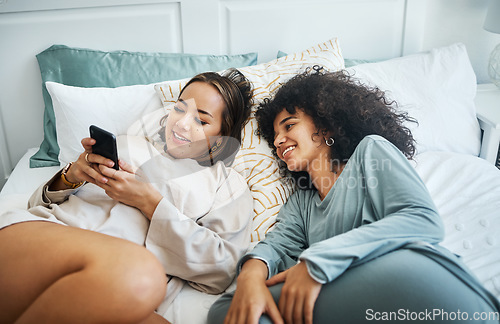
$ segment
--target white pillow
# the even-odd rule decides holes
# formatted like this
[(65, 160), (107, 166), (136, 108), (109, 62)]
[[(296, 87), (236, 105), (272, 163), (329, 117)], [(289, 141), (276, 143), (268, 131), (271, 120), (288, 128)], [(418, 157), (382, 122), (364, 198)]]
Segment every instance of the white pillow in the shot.
[[(295, 188), (282, 182), (277, 163), (267, 143), (254, 133), (257, 128), (254, 112), (257, 106), (264, 98), (268, 98), (282, 84), (295, 75), (314, 65), (320, 65), (329, 71), (335, 71), (344, 68), (344, 62), (338, 42), (335, 38), (312, 47), (302, 52), (289, 55), (260, 65), (238, 68), (252, 82), (254, 89), (254, 103), (251, 116), (242, 133), (242, 144), (233, 164), (234, 169), (244, 176), (250, 188), (254, 201), (254, 215), (251, 247), (264, 238), (267, 232), (272, 229), (277, 215), (282, 205), (292, 193)], [(155, 87), (163, 102), (166, 107), (176, 100), (181, 88), (189, 80), (181, 80), (162, 83)]]
[(470, 62), (464, 45), (458, 43), (450, 46), (434, 49), (429, 52), (406, 56), (381, 62), (357, 65), (347, 70), (365, 83), (378, 86), (382, 90), (387, 91), (387, 95), (398, 103), (401, 110), (406, 111), (419, 122), (419, 126), (408, 124), (417, 142), (417, 153), (428, 151), (446, 151), (469, 154), (478, 156), (480, 149), (480, 130), (476, 115), (476, 109), (473, 101), (476, 93), (476, 78)]
[(113, 88), (85, 88), (68, 86), (54, 82), (45, 82), (53, 103), (57, 133), (57, 139), (60, 150), (59, 161), (63, 164), (76, 160), (83, 150), (81, 139), (89, 136), (89, 126), (94, 124), (116, 135), (126, 134), (129, 126), (145, 114), (162, 107), (162, 103), (155, 92), (153, 84), (128, 86)]

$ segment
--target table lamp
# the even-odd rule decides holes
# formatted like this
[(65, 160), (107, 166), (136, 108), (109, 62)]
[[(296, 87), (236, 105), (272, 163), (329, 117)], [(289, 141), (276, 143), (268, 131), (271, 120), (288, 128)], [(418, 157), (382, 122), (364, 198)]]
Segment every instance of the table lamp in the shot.
[[(490, 0), (488, 10), (484, 24), (483, 28), (488, 31), (495, 33), (500, 34), (500, 0)], [(491, 80), (499, 89), (500, 87), (500, 44), (498, 44), (491, 53), (489, 61), (488, 69), (488, 73)]]

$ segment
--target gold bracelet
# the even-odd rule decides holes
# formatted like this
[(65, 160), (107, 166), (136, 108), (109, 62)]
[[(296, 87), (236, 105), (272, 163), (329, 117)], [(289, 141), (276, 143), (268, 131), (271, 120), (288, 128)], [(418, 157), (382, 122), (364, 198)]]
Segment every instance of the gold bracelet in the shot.
[(66, 174), (72, 164), (72, 162), (69, 162), (62, 170), (61, 175), (61, 179), (66, 186), (72, 189), (74, 189), (84, 184), (86, 182), (84, 181), (76, 183), (71, 182), (66, 178)]

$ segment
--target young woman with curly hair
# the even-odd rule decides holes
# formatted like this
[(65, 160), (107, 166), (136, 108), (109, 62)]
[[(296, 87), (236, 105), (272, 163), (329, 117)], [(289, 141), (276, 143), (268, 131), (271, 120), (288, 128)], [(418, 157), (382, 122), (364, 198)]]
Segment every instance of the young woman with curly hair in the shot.
[(257, 111), (258, 131), (272, 146), (276, 154), (297, 182), (299, 188), (281, 209), (276, 226), (256, 247), (242, 258), (238, 265), (239, 275), (235, 292), (221, 297), (209, 311), (209, 323), (363, 323), (378, 320), (401, 322), (420, 320), (447, 322), (476, 314), (497, 313), (482, 323), (498, 323), (499, 302), (486, 290), (454, 255), (438, 245), (445, 235), (441, 219), (425, 186), (408, 160), (415, 154), (414, 140), (405, 123), (413, 120), (406, 115), (398, 113), (380, 90), (365, 87), (343, 71), (327, 73), (316, 67), (293, 78), (279, 89), (273, 98), (265, 101)]

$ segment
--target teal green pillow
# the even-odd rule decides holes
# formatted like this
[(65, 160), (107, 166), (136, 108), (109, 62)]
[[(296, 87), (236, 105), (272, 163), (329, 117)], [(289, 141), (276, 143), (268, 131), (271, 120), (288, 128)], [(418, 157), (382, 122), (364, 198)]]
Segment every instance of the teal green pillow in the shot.
[(257, 53), (250, 53), (238, 55), (204, 55), (173, 53), (156, 53), (117, 51), (108, 52), (90, 49), (69, 47), (62, 45), (53, 45), (36, 56), (39, 64), (42, 80), (42, 93), (45, 105), (44, 116), (44, 138), (37, 153), (30, 158), (30, 164), (31, 168), (59, 165), (58, 157), (59, 151), (58, 147), (54, 113), (50, 96), (45, 86), (45, 81), (52, 81), (72, 86), (85, 87), (115, 87), (140, 84), (146, 84), (187, 78), (206, 71), (218, 71), (233, 67), (240, 67), (257, 64)]
[[(354, 59), (344, 59), (345, 68), (348, 68), (357, 65), (367, 63), (373, 63), (378, 61), (376, 60), (372, 60)], [(284, 57), (282, 56), (287, 56), (288, 54), (280, 50), (279, 49), (277, 56), (277, 58)]]
[(376, 60), (372, 60), (354, 59), (344, 59), (344, 63), (346, 68), (347, 68), (361, 64), (368, 63), (373, 63), (378, 61)]
[(280, 58), (288, 55), (288, 54), (280, 50), (279, 50), (277, 54), (277, 58)]

